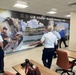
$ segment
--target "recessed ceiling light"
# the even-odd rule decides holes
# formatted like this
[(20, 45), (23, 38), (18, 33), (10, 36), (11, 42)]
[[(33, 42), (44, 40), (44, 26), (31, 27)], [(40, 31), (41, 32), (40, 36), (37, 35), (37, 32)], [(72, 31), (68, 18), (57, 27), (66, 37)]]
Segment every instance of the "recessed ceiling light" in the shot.
[(57, 9), (55, 8), (50, 9), (53, 11), (57, 11)]
[(24, 8), (29, 7), (27, 5), (16, 3), (18, 4), (16, 4), (12, 7), (20, 8)]
[(24, 8), (28, 7), (26, 3), (25, 2), (21, 2), (19, 1), (14, 5), (13, 6), (13, 7), (20, 8), (24, 9)]
[(46, 13), (50, 14), (56, 14), (58, 12), (54, 11), (50, 11)]
[(71, 17), (71, 15), (67, 15), (64, 17)]

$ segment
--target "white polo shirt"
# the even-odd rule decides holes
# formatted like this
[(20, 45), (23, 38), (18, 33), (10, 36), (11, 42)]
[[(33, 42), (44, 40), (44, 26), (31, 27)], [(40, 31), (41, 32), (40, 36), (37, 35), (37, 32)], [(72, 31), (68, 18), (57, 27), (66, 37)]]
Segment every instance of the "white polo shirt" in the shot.
[(44, 42), (44, 47), (47, 48), (54, 48), (54, 44), (57, 43), (57, 37), (51, 32), (47, 32), (49, 33), (44, 34), (41, 39), (41, 42)]
[(0, 34), (0, 42), (3, 42), (2, 36)]
[(55, 31), (52, 31), (55, 36), (56, 36), (58, 41), (59, 40), (61, 39), (60, 33), (59, 35), (59, 32), (58, 32), (54, 30)]

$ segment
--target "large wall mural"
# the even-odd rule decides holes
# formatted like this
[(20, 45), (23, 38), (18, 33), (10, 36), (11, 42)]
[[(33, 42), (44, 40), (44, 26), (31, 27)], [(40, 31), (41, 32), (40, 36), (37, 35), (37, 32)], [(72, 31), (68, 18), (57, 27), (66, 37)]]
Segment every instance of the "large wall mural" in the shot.
[(36, 47), (34, 46), (28, 46), (29, 43), (32, 42), (40, 40), (40, 39), (44, 33), (45, 34), (47, 31), (47, 26), (50, 25), (57, 25), (57, 29), (60, 30), (61, 27), (64, 27), (66, 30), (66, 34), (68, 33), (69, 36), (68, 29), (69, 31), (69, 21), (68, 19), (64, 19), (52, 17), (40, 15), (34, 14), (25, 13), (13, 11), (8, 11), (6, 10), (0, 13), (0, 31), (2, 38), (3, 36), (4, 43), (3, 41), (4, 45), (4, 50), (7, 54), (8, 53), (12, 52), (26, 49)]

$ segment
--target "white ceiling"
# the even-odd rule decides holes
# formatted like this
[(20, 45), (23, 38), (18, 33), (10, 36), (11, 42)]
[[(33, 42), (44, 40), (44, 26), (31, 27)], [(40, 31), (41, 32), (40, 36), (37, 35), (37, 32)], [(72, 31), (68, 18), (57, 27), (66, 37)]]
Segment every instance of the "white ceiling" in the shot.
[[(43, 15), (50, 16), (58, 17), (65, 18), (65, 15), (67, 15), (71, 13), (69, 12), (76, 11), (76, 5), (72, 6), (68, 6), (68, 3), (72, 2), (70, 3), (72, 3), (76, 2), (76, 0), (22, 0), (20, 1), (25, 1), (28, 5), (30, 7), (28, 7), (24, 9), (20, 9), (12, 7), (16, 2), (17, 1), (19, 0), (0, 0), (0, 8), (5, 9), (18, 11), (30, 13), (39, 14)], [(52, 8), (56, 8), (57, 9), (57, 13), (54, 15), (47, 14), (46, 12), (49, 12)]]

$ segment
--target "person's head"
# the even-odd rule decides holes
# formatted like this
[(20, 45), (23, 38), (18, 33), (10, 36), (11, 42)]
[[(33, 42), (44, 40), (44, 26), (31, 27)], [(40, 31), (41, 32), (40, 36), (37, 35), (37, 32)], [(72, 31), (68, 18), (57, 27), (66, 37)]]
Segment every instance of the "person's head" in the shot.
[(62, 26), (60, 29), (61, 32), (61, 30), (65, 30), (64, 26), (63, 28)]
[(7, 17), (7, 19), (10, 19), (10, 17)]
[(7, 30), (7, 28), (5, 27), (3, 27), (3, 32), (6, 32)]
[(62, 29), (63, 30), (65, 30), (64, 26)]
[(55, 25), (56, 26), (52, 26), (55, 28), (52, 29), (57, 31), (57, 26)]
[(53, 31), (53, 26), (51, 25), (50, 24), (47, 28), (49, 32), (52, 31)]

